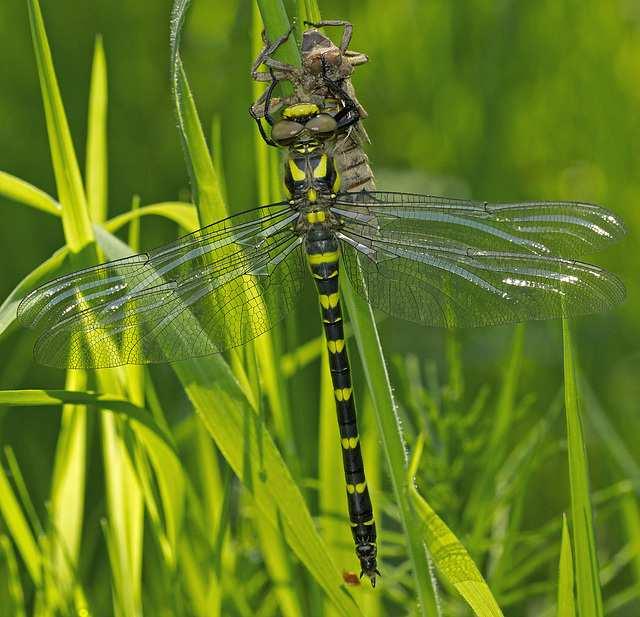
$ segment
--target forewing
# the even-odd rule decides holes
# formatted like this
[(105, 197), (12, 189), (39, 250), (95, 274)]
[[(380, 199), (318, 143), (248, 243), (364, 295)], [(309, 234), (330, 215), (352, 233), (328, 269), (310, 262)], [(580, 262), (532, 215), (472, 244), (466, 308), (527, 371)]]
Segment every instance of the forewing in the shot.
[(32, 292), (20, 305), (19, 314), (22, 323), (44, 331), (36, 345), (36, 358), (46, 364), (63, 367), (100, 367), (183, 359), (221, 351), (248, 341), (269, 329), (290, 310), (299, 291), (304, 272), (298, 238), (289, 229), (297, 214), (277, 203), (267, 215), (256, 219), (256, 211), (234, 216), (151, 252), (104, 264), (59, 278)]
[(625, 231), (622, 221), (608, 210), (594, 204), (575, 202), (534, 202), (495, 204), (416, 194), (362, 191), (354, 193), (342, 193), (338, 195), (334, 211), (349, 222), (357, 221), (368, 234), (400, 233), (407, 239), (424, 237), (439, 238), (443, 241), (452, 241), (481, 250), (501, 252), (522, 252), (540, 255), (551, 255), (572, 258), (593, 250), (600, 249), (623, 236)]

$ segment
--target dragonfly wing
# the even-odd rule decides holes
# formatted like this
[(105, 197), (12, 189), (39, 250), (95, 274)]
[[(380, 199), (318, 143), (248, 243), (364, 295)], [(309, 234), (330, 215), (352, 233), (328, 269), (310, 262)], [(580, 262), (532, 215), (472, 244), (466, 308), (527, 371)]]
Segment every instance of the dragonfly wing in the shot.
[(611, 308), (624, 300), (624, 287), (617, 277), (595, 266), (563, 258), (536, 254), (527, 250), (506, 252), (491, 251), (440, 237), (392, 231), (388, 229), (373, 231), (360, 223), (346, 222), (340, 234), (343, 265), (356, 291), (368, 300), (372, 306), (392, 315), (429, 326), (458, 327), (482, 326), (600, 312)]
[(149, 253), (130, 257), (80, 271), (55, 280), (30, 293), (19, 306), (19, 317), (22, 322), (43, 332), (36, 346), (36, 358), (43, 363), (55, 366), (83, 368), (177, 360), (214, 353), (247, 342), (272, 327), (292, 306), (302, 283), (304, 265), (299, 247), (300, 239), (290, 231), (297, 214), (277, 203), (271, 212), (258, 218), (256, 211), (231, 217)]
[(424, 234), (458, 242), (482, 250), (504, 252), (522, 251), (534, 254), (574, 257), (601, 248), (623, 236), (625, 231), (622, 221), (608, 210), (594, 204), (575, 202), (536, 202), (495, 204), (416, 194), (369, 191), (339, 194), (334, 209), (337, 215), (351, 221), (359, 219), (364, 230), (371, 234), (377, 231), (401, 233), (408, 237), (420, 237)]

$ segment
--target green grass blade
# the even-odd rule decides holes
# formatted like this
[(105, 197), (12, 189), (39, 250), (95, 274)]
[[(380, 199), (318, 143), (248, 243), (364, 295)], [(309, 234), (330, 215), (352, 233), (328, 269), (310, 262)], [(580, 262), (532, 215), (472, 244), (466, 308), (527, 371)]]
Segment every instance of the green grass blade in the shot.
[(68, 248), (64, 247), (54, 253), (51, 257), (41, 264), (23, 279), (14, 289), (5, 300), (0, 307), (0, 338), (12, 325), (15, 322), (18, 305), (27, 293), (35, 288), (40, 284), (54, 277), (62, 268), (69, 254)]
[(134, 210), (129, 210), (106, 221), (103, 226), (107, 231), (114, 232), (131, 222), (150, 215), (159, 216), (175, 222), (183, 229), (189, 232), (198, 228), (199, 223), (197, 210), (193, 205), (181, 202), (163, 202), (139, 207)]
[[(50, 511), (52, 524), (55, 531), (51, 538), (52, 566), (56, 572), (56, 582), (63, 597), (69, 597), (75, 582), (75, 573), (78, 563), (83, 522), (86, 469), (86, 451), (87, 407), (82, 404), (65, 404), (62, 409), (62, 421), (55, 454), (50, 499)], [(65, 388), (70, 391), (87, 389), (87, 374), (83, 371), (67, 371)]]
[(559, 566), (558, 597), (557, 617), (576, 617), (574, 593), (574, 576), (570, 534), (568, 527), (566, 515), (563, 514), (562, 535)]
[[(0, 593), (0, 606), (4, 607), (5, 614), (14, 617), (26, 617), (27, 613), (25, 607), (24, 594), (20, 577), (18, 565), (12, 543), (6, 535), (0, 535), (0, 562), (3, 562), (4, 567), (0, 567), (0, 585), (3, 589)], [(6, 597), (2, 600), (5, 593)]]
[(460, 541), (419, 493), (413, 481), (424, 446), (424, 434), (421, 434), (416, 444), (414, 453), (408, 473), (408, 485), (413, 504), (422, 520), (426, 543), (435, 565), (443, 578), (457, 590), (478, 617), (504, 617), (502, 612), (476, 565)]
[(86, 190), (88, 206), (92, 221), (101, 222), (105, 220), (107, 215), (108, 181), (107, 146), (107, 106), (108, 102), (107, 81), (107, 69), (102, 37), (97, 35), (94, 50), (89, 101), (86, 154)]
[(76, 253), (93, 240), (93, 233), (89, 217), (81, 176), (54, 68), (52, 57), (38, 0), (28, 0), (29, 16), (32, 36), (36, 58), (51, 152), (51, 157), (55, 175), (59, 201), (62, 206), (62, 218), (66, 239), (71, 251)]
[(395, 495), (406, 537), (408, 552), (412, 563), (418, 594), (419, 609), (424, 617), (438, 615), (437, 602), (427, 557), (425, 553), (419, 522), (411, 505), (409, 494), (410, 487), (407, 483), (407, 463), (405, 449), (405, 444), (375, 323), (370, 306), (363, 300), (355, 296), (348, 278), (344, 275), (341, 279), (341, 285), (349, 315), (375, 409), (377, 424)]
[(11, 537), (15, 543), (33, 583), (38, 587), (42, 579), (42, 555), (29, 525), (2, 465), (0, 465), (0, 512)]
[[(257, 0), (257, 4), (261, 14), (263, 23), (270, 40), (274, 40), (289, 31), (291, 25), (291, 21), (281, 0)], [(290, 37), (278, 50), (276, 57), (283, 62), (294, 65), (300, 66), (301, 62), (300, 57), (295, 41), (294, 37)]]
[(577, 371), (569, 320), (563, 319), (564, 386), (570, 487), (573, 539), (576, 569), (575, 573), (578, 611), (581, 616), (602, 617), (603, 611), (601, 590), (598, 575), (599, 570), (596, 550), (589, 482), (588, 465), (581, 420), (579, 395), (577, 387)]
[(62, 210), (61, 205), (52, 197), (42, 190), (23, 180), (5, 172), (0, 171), (0, 194), (8, 199), (43, 211), (56, 216), (61, 216)]
[(210, 224), (227, 216), (227, 212), (216, 171), (211, 158), (205, 135), (200, 122), (192, 93), (185, 74), (179, 50), (181, 31), (189, 4), (189, 0), (176, 0), (173, 9), (171, 25), (171, 78), (179, 131), (190, 176), (195, 203), (197, 204), (202, 225)]
[(163, 427), (159, 425), (151, 414), (145, 409), (135, 406), (127, 399), (111, 395), (84, 391), (48, 390), (0, 390), (0, 405), (15, 406), (57, 406), (65, 404), (76, 404), (89, 405), (115, 413), (121, 414), (145, 427), (158, 436), (175, 453), (175, 447), (170, 436)]

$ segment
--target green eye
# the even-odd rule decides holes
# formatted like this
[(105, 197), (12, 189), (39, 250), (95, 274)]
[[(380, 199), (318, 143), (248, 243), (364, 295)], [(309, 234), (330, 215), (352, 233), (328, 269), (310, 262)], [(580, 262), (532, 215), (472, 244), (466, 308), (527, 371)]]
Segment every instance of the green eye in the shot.
[(336, 130), (337, 126), (336, 120), (329, 114), (321, 113), (307, 122), (305, 126), (306, 129), (313, 133), (327, 134)]
[(299, 123), (287, 120), (280, 120), (274, 124), (271, 135), (273, 140), (279, 144), (285, 145), (296, 137), (304, 130), (304, 126)]

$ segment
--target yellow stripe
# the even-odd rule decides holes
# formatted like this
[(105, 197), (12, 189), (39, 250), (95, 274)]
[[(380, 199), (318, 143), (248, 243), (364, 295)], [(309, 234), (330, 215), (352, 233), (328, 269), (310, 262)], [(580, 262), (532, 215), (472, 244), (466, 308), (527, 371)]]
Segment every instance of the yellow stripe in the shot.
[(334, 390), (334, 393), (337, 401), (346, 401), (350, 399), (352, 392), (352, 388), (341, 388)]
[(327, 173), (327, 154), (322, 155), (318, 164), (313, 171), (313, 176), (316, 178), (324, 178)]
[(333, 263), (338, 261), (339, 255), (338, 251), (333, 251), (326, 253), (308, 254), (308, 260), (311, 265), (317, 265), (327, 263)]
[(339, 294), (337, 293), (327, 295), (323, 294), (319, 294), (320, 303), (323, 308), (327, 309), (331, 308), (335, 308), (338, 304), (339, 298)]
[(305, 179), (306, 175), (304, 170), (299, 167), (293, 159), (289, 159), (288, 164), (289, 162), (289, 167), (294, 181), (301, 181)]
[(332, 321), (328, 319), (323, 319), (323, 322), (328, 324), (341, 322), (343, 317), (339, 316)]

